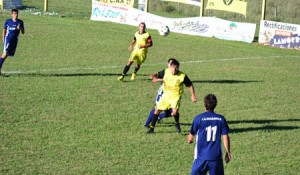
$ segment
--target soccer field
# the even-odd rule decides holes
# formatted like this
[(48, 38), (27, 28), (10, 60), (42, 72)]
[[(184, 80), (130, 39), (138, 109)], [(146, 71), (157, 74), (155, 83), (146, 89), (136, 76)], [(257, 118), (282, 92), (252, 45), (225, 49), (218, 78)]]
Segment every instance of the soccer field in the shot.
[[(25, 22), (26, 34), (20, 36), (17, 51), (15, 57), (7, 59), (2, 68), (4, 75), (0, 79), (0, 174), (168, 174), (189, 174), (193, 160), (194, 145), (187, 144), (187, 136), (194, 116), (204, 111), (203, 99), (206, 94), (213, 93), (218, 97), (217, 112), (225, 115), (230, 126), (232, 161), (225, 166), (225, 173), (230, 175), (283, 174), (298, 174), (300, 158), (300, 118), (299, 114), (300, 90), (300, 51), (275, 48), (252, 44), (170, 33), (168, 37), (161, 37), (156, 30), (148, 30), (152, 35), (154, 45), (150, 48), (146, 62), (142, 66), (135, 81), (130, 81), (130, 76), (133, 71), (133, 66), (124, 82), (120, 82), (116, 79), (122, 71), (130, 55), (127, 49), (137, 28), (108, 22), (95, 22), (88, 19), (80, 19), (39, 16), (24, 11), (19, 17)], [(146, 135), (146, 130), (143, 126), (149, 112), (154, 107), (154, 100), (159, 84), (155, 84), (148, 80), (148, 75), (164, 69), (170, 57), (174, 57), (181, 62), (180, 69), (188, 75), (194, 84), (198, 102), (192, 104), (189, 91), (186, 87), (181, 103), (181, 112), (182, 134), (175, 134), (174, 119), (169, 118), (157, 125), (156, 134)], [(7, 12), (0, 15), (0, 23), (10, 17)]]

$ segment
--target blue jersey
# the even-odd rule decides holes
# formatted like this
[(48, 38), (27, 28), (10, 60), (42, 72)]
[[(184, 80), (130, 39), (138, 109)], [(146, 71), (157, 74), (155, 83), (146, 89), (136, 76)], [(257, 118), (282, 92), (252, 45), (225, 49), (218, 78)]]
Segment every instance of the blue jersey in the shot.
[(20, 30), (17, 30), (17, 26), (21, 27), (20, 28), (20, 29), (24, 29), (24, 24), (22, 20), (18, 19), (15, 21), (14, 21), (11, 19), (7, 19), (5, 23), (4, 24), (4, 28), (6, 31), (5, 41), (6, 40), (18, 40), (18, 35), (19, 37)]
[(217, 114), (213, 112), (204, 112), (204, 113), (197, 115), (194, 119), (190, 132), (193, 136), (196, 136), (196, 140), (195, 153), (194, 159), (211, 160), (218, 160), (222, 159), (222, 149), (221, 136), (229, 133), (229, 128), (224, 116)]

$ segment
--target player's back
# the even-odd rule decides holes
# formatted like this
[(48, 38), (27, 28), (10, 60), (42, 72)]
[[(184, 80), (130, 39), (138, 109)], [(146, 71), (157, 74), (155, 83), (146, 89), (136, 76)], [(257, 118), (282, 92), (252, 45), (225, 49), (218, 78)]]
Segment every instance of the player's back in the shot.
[(197, 133), (197, 144), (195, 152), (195, 159), (202, 158), (200, 159), (207, 160), (215, 160), (222, 159), (221, 138), (222, 134), (228, 134), (229, 130), (229, 128), (225, 119), (224, 116), (217, 114), (213, 112), (205, 112), (195, 117), (192, 129), (193, 129), (198, 132)]

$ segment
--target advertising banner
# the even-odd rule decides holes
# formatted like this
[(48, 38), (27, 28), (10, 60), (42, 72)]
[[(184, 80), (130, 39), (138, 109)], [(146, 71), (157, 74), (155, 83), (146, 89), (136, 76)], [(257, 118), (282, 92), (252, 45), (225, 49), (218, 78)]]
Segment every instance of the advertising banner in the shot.
[(126, 22), (126, 18), (128, 10), (128, 8), (124, 7), (114, 6), (102, 3), (101, 3), (98, 1), (93, 0), (92, 3), (92, 7), (91, 20), (98, 21), (109, 21), (113, 22), (122, 23), (124, 24)]
[(296, 49), (300, 49), (300, 25), (291, 24), (264, 20), (261, 20), (260, 24), (259, 37), (259, 43), (266, 45), (270, 45), (275, 47), (286, 48)]
[(247, 0), (208, 0), (208, 2), (206, 8), (206, 9), (210, 9), (226, 11), (242, 14), (245, 16), (246, 16), (247, 6)]
[(250, 43), (253, 41), (255, 32), (256, 24), (234, 22), (220, 19), (213, 17), (203, 17), (181, 18), (169, 18), (163, 17), (145, 12), (134, 8), (128, 7), (124, 7), (114, 6), (102, 3), (98, 1), (92, 0), (92, 9), (91, 20), (98, 21), (107, 21), (136, 26), (141, 22), (145, 22), (148, 29), (157, 29), (164, 25), (168, 26), (171, 33), (177, 33), (200, 36), (209, 37), (215, 37), (220, 39), (240, 41)]
[(167, 1), (176, 2), (188, 4), (197, 6), (201, 6), (201, 0), (160, 0), (163, 1)]
[(133, 7), (134, 3), (134, 0), (97, 0), (100, 2), (111, 5), (116, 6), (120, 6)]
[(235, 22), (230, 21), (217, 18), (214, 22), (217, 24), (216, 29), (214, 35), (214, 37), (221, 39), (228, 40), (242, 41), (248, 43), (252, 43), (254, 39), (256, 27), (256, 24), (247, 23)]

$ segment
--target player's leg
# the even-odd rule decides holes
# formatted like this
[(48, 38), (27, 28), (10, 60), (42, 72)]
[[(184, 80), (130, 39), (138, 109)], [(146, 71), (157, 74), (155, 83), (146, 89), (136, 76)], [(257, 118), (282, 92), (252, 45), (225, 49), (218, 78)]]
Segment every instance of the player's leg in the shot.
[(195, 159), (192, 166), (191, 175), (206, 175), (208, 171), (208, 161), (197, 159)]
[(132, 75), (131, 80), (135, 80), (136, 79), (136, 75), (141, 66), (141, 64), (145, 61), (146, 57), (146, 53), (144, 52), (138, 52), (137, 55), (137, 61), (136, 59), (137, 64), (135, 65), (135, 69), (133, 74)]
[(154, 114), (152, 118), (151, 123), (147, 132), (145, 133), (150, 134), (154, 133), (154, 129), (157, 121), (158, 119), (158, 117), (161, 111), (156, 108), (155, 109)]
[(179, 133), (181, 133), (181, 129), (179, 121), (179, 113), (180, 101), (180, 97), (178, 97), (173, 99), (172, 98), (171, 103), (172, 111), (171, 116), (173, 116), (175, 121), (176, 132)]
[(123, 72), (121, 76), (119, 77), (118, 78), (119, 81), (123, 81), (123, 80), (125, 76), (129, 70), (131, 65), (133, 64), (131, 63), (133, 63), (130, 59), (125, 66), (123, 70)]
[(224, 175), (224, 168), (222, 159), (214, 161), (207, 161), (209, 162), (208, 166), (209, 164), (209, 174), (212, 175)]
[(140, 65), (138, 62), (135, 66), (135, 69), (133, 74), (132, 75), (131, 80), (135, 80), (136, 78), (137, 71), (140, 69)]
[(170, 104), (168, 101), (168, 99), (169, 97), (164, 94), (163, 94), (160, 100), (156, 105), (156, 106), (153, 117), (151, 121), (151, 124), (148, 131), (146, 132), (149, 133), (154, 133), (154, 131), (155, 125), (158, 119), (159, 113), (160, 115), (161, 111), (163, 111), (169, 108)]
[(8, 45), (4, 44), (4, 47), (2, 55), (0, 59), (0, 74), (1, 76), (1, 71), (3, 64), (5, 60), (8, 56), (7, 52), (8, 50)]
[(150, 124), (154, 115), (155, 108), (153, 108), (150, 112), (146, 121), (144, 125), (145, 127), (149, 127)]
[(165, 110), (162, 114), (161, 112), (158, 119), (158, 123), (160, 119), (161, 120), (164, 118), (170, 117), (172, 112), (172, 108)]

